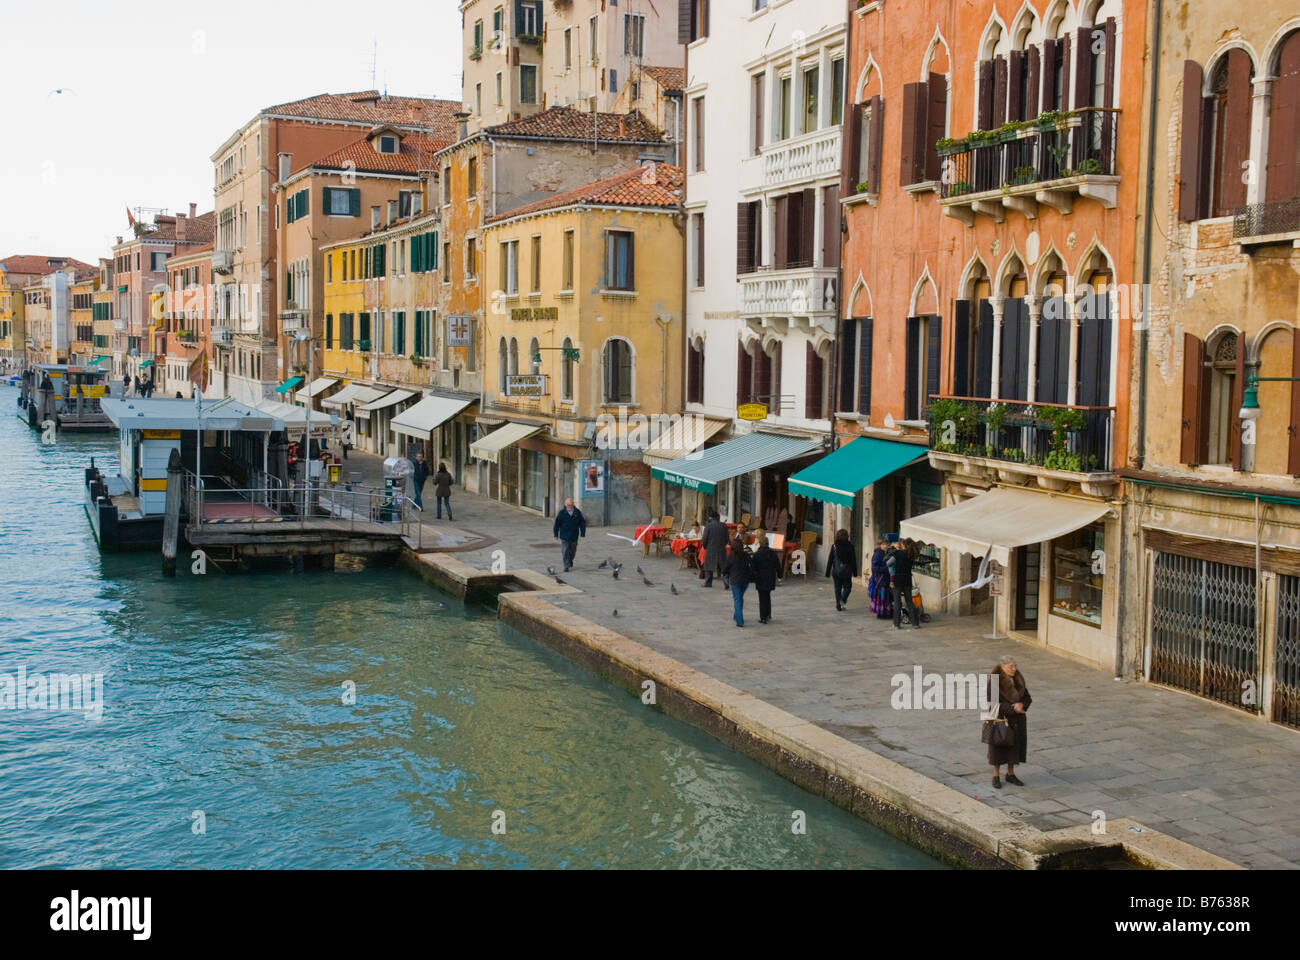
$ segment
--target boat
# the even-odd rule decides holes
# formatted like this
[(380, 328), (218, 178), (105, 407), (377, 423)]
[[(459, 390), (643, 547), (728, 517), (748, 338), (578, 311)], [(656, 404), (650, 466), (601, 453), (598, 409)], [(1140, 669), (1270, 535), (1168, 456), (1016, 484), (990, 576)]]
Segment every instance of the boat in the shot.
[(111, 431), (113, 423), (102, 410), (101, 401), (121, 394), (121, 384), (110, 384), (108, 372), (94, 365), (47, 364), (43, 363), (26, 368), (18, 379), (19, 393), (17, 400), (17, 415), (34, 429), (40, 429), (51, 420), (59, 431)]

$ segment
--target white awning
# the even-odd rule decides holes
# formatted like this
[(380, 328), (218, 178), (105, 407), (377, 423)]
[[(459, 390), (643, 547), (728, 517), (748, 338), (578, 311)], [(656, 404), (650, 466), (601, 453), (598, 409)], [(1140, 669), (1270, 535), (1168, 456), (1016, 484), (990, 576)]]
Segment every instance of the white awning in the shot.
[(998, 488), (957, 504), (904, 521), (900, 524), (900, 536), (978, 557), (990, 552), (993, 559), (1009, 567), (1011, 550), (1025, 545), (1049, 541), (1079, 529), (1099, 519), (1111, 510), (1109, 503), (1009, 488)]
[(285, 428), (281, 420), (264, 410), (228, 398), (205, 400), (198, 404), (193, 399), (153, 398), (113, 399), (106, 398), (100, 401), (101, 409), (119, 429), (140, 430), (185, 430), (246, 431), (267, 432)]
[[(253, 406), (274, 417), (282, 423), (285, 430), (292, 435), (305, 429), (307, 425), (309, 412), (307, 408), (264, 398), (256, 402)], [(338, 421), (337, 415), (311, 410), (310, 417), (312, 434), (318, 436), (330, 435), (337, 427)]]
[(305, 389), (297, 391), (294, 399), (298, 402), (304, 402), (315, 397), (338, 382), (337, 379), (328, 377), (319, 377), (312, 381), (312, 383)]
[(643, 451), (643, 462), (650, 464), (660, 463), (685, 457), (696, 450), (723, 428), (729, 425), (730, 420), (722, 420), (689, 414), (685, 414)]
[(375, 400), (357, 406), (358, 413), (363, 410), (367, 412), (385, 408), (391, 406), (415, 396), (416, 392), (397, 389)]
[(470, 448), (471, 457), (496, 463), (502, 450), (544, 429), (543, 425), (538, 425), (514, 422), (509, 423), (473, 443)]
[(422, 439), (429, 439), (431, 432), (465, 408), (475, 402), (475, 398), (453, 397), (434, 395), (425, 397), (415, 404), (393, 417), (389, 425), (394, 431)]
[(350, 383), (336, 394), (321, 401), (322, 406), (341, 407), (349, 403), (363, 404), (375, 400), (384, 395), (385, 391), (355, 383)]

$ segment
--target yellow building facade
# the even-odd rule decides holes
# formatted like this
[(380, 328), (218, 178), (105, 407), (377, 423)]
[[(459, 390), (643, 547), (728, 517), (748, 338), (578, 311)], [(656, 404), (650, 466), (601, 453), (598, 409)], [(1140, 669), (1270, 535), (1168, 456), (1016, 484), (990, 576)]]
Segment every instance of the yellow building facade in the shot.
[(589, 521), (615, 523), (650, 517), (650, 477), (638, 444), (650, 437), (645, 422), (678, 414), (682, 406), (683, 349), (683, 232), (679, 215), (681, 172), (668, 164), (650, 165), (525, 206), (487, 222), (483, 236), (484, 274), (490, 292), (483, 333), (485, 344), (483, 427), (510, 427), (506, 436), (535, 431), (508, 445), (481, 435), (471, 449), (480, 490), (507, 502), (551, 516), (570, 495), (583, 502)]

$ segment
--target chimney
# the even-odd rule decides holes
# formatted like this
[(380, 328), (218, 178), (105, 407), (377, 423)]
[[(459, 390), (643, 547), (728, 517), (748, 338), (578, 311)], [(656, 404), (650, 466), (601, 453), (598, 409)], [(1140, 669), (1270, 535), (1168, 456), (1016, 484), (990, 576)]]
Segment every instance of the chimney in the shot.
[[(187, 215), (181, 213), (176, 214), (175, 235), (177, 241), (184, 241), (186, 238), (186, 228), (188, 221)], [(193, 209), (193, 204), (190, 208)]]
[(620, 138), (626, 138), (626, 120), (624, 116), (620, 115), (619, 120), (619, 134)]
[(189, 212), (188, 217), (192, 220), (196, 218), (197, 204), (192, 202), (189, 205)]
[(468, 111), (459, 111), (454, 114), (457, 123), (458, 141), (466, 139), (468, 135), (467, 124), (470, 114)]

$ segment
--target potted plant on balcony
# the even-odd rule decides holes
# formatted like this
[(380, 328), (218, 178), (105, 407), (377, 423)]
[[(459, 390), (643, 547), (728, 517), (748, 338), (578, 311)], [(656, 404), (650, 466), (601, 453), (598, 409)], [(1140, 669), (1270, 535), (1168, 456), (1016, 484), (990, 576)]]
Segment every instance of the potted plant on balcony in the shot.
[(947, 196), (954, 197), (969, 193), (973, 190), (971, 186), (967, 181), (956, 181), (948, 187)]
[(955, 155), (966, 152), (970, 149), (969, 144), (966, 138), (945, 138), (938, 139), (935, 145), (936, 153), (941, 157), (946, 157)]
[(422, 367), (426, 363), (425, 358), (422, 357), (413, 352), (410, 355), (408, 359), (415, 367)]
[(980, 418), (977, 407), (973, 404), (950, 398), (940, 398), (931, 403), (925, 412), (931, 426), (932, 448), (937, 451), (957, 453), (965, 453), (975, 448), (975, 443), (978, 433)]
[(1036, 171), (1034, 167), (1026, 165), (1014, 167), (1013, 174), (1010, 183), (1012, 185), (1026, 185), (1034, 182), (1036, 178)]
[(1082, 430), (1084, 426), (1083, 414), (1079, 410), (1063, 407), (1046, 407), (1039, 410), (1039, 423), (1051, 429), (1050, 442), (1050, 451), (1044, 459), (1044, 466), (1049, 469), (1076, 472), (1080, 471), (1082, 459), (1080, 455), (1069, 450), (1071, 436)]
[(480, 45), (474, 45), (469, 52), (469, 59), (476, 61), (480, 60), (482, 56), (482, 49)]

